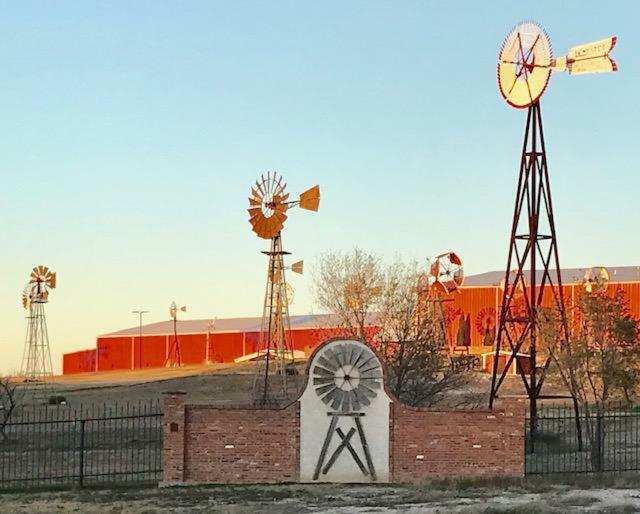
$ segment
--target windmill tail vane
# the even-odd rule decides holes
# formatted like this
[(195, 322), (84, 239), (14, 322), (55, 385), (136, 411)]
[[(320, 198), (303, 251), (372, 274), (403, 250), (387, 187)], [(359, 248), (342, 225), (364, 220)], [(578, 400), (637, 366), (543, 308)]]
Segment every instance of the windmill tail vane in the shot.
[(611, 58), (609, 54), (615, 46), (617, 41), (617, 37), (613, 36), (604, 39), (571, 48), (567, 56), (560, 57), (555, 60), (552, 67), (553, 71), (560, 72), (568, 71), (570, 75), (614, 72), (618, 69), (615, 61)]
[(316, 212), (319, 210), (320, 196), (320, 189), (318, 185), (317, 185), (300, 194), (299, 200), (299, 207), (303, 209), (312, 211)]

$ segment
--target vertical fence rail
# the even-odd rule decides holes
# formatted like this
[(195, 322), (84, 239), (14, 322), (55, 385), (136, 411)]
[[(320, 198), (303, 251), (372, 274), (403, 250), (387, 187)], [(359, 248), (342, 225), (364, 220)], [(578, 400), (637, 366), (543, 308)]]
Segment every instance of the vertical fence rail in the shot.
[[(532, 442), (528, 422), (525, 461), (525, 474), (578, 473), (588, 473), (618, 471), (640, 471), (640, 407), (626, 404), (610, 405), (604, 412), (589, 408), (589, 413), (581, 412), (577, 420), (572, 406), (560, 405), (544, 405), (539, 410), (536, 439)], [(582, 438), (577, 431), (577, 421), (582, 429)]]
[(74, 408), (67, 406), (46, 406), (16, 411), (5, 431), (7, 439), (0, 442), (0, 490), (46, 487), (96, 486), (106, 483), (156, 483), (162, 479), (162, 414), (160, 402), (155, 400), (133, 406), (117, 404)]

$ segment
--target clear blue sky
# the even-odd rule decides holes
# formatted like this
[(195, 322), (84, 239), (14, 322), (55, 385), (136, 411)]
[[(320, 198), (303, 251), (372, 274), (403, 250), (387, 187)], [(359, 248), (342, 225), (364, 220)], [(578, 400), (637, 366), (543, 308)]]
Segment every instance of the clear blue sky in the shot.
[[(189, 305), (189, 317), (260, 315), (265, 276), (264, 242), (254, 236), (247, 221), (246, 204), (250, 185), (261, 172), (275, 168), (285, 176), (293, 193), (320, 182), (323, 195), (320, 213), (293, 212), (284, 233), (284, 245), (311, 268), (323, 250), (359, 247), (387, 258), (423, 259), (453, 248), (464, 258), (469, 274), (504, 268), (524, 114), (507, 106), (496, 88), (496, 55), (511, 26), (524, 19), (537, 19), (548, 30), (557, 56), (572, 46), (617, 33), (618, 74), (580, 77), (553, 76), (542, 103), (563, 266), (639, 265), (638, 166), (639, 3), (565, 2), (292, 1), (2, 2), (0, 57), (0, 217), (3, 229), (0, 275), (0, 372), (18, 368), (26, 326), (19, 296), (32, 266), (44, 263), (59, 272), (59, 289), (53, 293), (47, 314), (56, 369), (64, 352), (94, 346), (95, 335), (137, 324), (131, 310), (140, 306), (152, 311), (147, 321), (167, 320), (170, 300)], [(296, 291), (293, 313), (311, 312), (310, 275), (290, 279)]]

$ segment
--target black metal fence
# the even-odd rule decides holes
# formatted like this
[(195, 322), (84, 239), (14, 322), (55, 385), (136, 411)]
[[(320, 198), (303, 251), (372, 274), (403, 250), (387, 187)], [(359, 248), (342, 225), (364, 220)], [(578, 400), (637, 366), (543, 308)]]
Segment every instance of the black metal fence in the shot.
[(640, 470), (640, 410), (638, 406), (621, 405), (609, 408), (599, 415), (594, 411), (587, 415), (582, 411), (577, 421), (573, 408), (569, 406), (545, 406), (540, 409), (535, 437), (531, 437), (528, 419), (527, 423), (525, 468), (526, 474), (572, 473), (580, 473)]
[(45, 487), (82, 486), (125, 483), (158, 483), (162, 477), (162, 412), (159, 400), (146, 403), (106, 405), (74, 408), (63, 406), (50, 407), (44, 406), (34, 409), (25, 409), (15, 412), (5, 430), (5, 440), (0, 436), (0, 490)]

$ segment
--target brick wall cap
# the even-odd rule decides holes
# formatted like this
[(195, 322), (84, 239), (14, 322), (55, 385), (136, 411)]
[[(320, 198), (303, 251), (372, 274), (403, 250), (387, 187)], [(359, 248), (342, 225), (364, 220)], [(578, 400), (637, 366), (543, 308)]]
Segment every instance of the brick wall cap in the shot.
[(467, 408), (462, 408), (458, 409), (454, 408), (428, 407), (410, 406), (398, 401), (397, 403), (399, 407), (410, 411), (440, 413), (457, 413), (461, 414), (476, 413), (483, 413), (490, 414), (503, 412), (505, 408), (492, 408), (494, 409), (484, 408), (473, 409)]
[(238, 411), (282, 411), (291, 408), (298, 400), (296, 399), (295, 401), (282, 406), (273, 407), (267, 406), (262, 406), (250, 404), (242, 405), (243, 404), (227, 405), (203, 404), (190, 404), (186, 406), (189, 410), (215, 410)]

